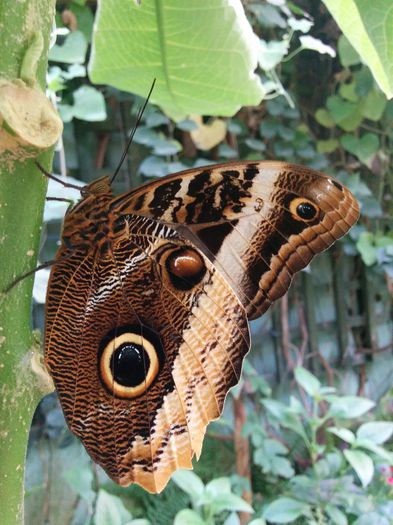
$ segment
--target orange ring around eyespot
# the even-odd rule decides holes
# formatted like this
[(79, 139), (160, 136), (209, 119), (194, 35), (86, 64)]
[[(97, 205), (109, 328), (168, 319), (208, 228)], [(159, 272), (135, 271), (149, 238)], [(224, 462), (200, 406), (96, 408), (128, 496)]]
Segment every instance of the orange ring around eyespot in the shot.
[[(100, 358), (99, 369), (102, 380), (109, 392), (113, 393), (117, 397), (127, 399), (133, 399), (143, 394), (149, 387), (159, 371), (159, 362), (156, 350), (151, 342), (139, 334), (130, 332), (126, 332), (108, 342), (103, 351)], [(143, 347), (149, 357), (150, 365), (145, 378), (139, 385), (130, 387), (119, 384), (114, 378), (110, 366), (111, 358), (114, 352), (125, 343), (134, 343)]]
[[(289, 206), (289, 210), (291, 214), (295, 219), (299, 221), (310, 222), (316, 219), (319, 213), (319, 208), (316, 204), (309, 200), (310, 199), (300, 197), (296, 197), (290, 202)], [(310, 204), (315, 211), (315, 213), (312, 218), (307, 219), (302, 217), (298, 214), (297, 209), (300, 204)]]

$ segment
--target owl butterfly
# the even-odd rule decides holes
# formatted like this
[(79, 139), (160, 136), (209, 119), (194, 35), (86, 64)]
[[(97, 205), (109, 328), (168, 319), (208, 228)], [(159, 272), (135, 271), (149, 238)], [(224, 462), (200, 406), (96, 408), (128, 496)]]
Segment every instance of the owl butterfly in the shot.
[(307, 266), (315, 254), (321, 252), (346, 233), (359, 217), (358, 204), (350, 192), (337, 181), (313, 170), (281, 162), (230, 163), (189, 170), (162, 178), (117, 197), (113, 196), (109, 179), (103, 177), (84, 187), (81, 200), (66, 214), (61, 244), (51, 273), (47, 297), (45, 347), (45, 362), (54, 380), (68, 425), (81, 440), (94, 461), (100, 464), (114, 481), (124, 486), (135, 482), (151, 492), (160, 492), (178, 467), (190, 468), (193, 455), (199, 457), (207, 424), (221, 414), (226, 394), (239, 381), (243, 359), (250, 347), (248, 320), (257, 318), (287, 291), (294, 273)]

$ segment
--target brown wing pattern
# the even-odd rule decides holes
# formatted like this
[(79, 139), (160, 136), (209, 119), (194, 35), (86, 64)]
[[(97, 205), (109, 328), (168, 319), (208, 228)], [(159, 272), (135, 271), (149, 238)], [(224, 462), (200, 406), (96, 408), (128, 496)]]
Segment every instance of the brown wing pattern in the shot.
[(282, 162), (263, 161), (256, 163), (245, 162), (213, 166), (198, 170), (189, 170), (143, 186), (114, 200), (110, 205), (117, 214), (132, 213), (147, 216), (171, 225), (198, 246), (225, 276), (246, 309), (249, 318), (258, 317), (277, 299), (287, 291), (294, 273), (307, 266), (315, 254), (320, 253), (348, 231), (358, 218), (359, 212), (358, 204), (350, 192), (337, 181), (311, 169)]
[[(123, 220), (123, 234), (103, 253), (92, 247), (71, 252), (66, 248), (58, 255), (67, 259), (53, 267), (49, 289), (46, 323), (45, 357), (47, 366), (54, 379), (69, 427), (82, 439), (91, 457), (103, 467), (114, 480), (123, 485), (135, 482), (152, 492), (159, 492), (166, 484), (172, 472), (179, 467), (190, 467), (193, 454), (199, 456), (207, 423), (220, 415), (227, 392), (239, 379), (243, 359), (249, 348), (248, 326), (244, 310), (226, 281), (210, 262), (176, 232), (148, 218), (127, 216)], [(115, 356), (121, 346), (122, 352), (130, 341), (145, 348), (142, 377), (137, 376), (131, 386), (121, 377), (125, 365)], [(177, 260), (178, 251), (187, 249), (196, 257), (199, 266), (192, 278), (176, 275), (168, 271), (168, 261)], [(151, 369), (154, 376), (152, 382), (148, 384)]]
[(288, 289), (294, 273), (307, 265), (314, 255), (322, 251), (347, 232), (358, 216), (358, 206), (350, 192), (336, 181), (310, 169), (278, 162), (228, 164), (184, 172), (161, 179), (117, 198), (113, 198), (108, 178), (101, 178), (84, 188), (82, 200), (66, 215), (61, 246), (51, 274), (47, 298), (45, 346), (45, 362), (54, 380), (67, 421), (72, 431), (81, 438), (90, 455), (121, 486), (136, 482), (153, 493), (162, 490), (173, 471), (180, 467), (190, 467), (193, 454), (199, 456), (207, 424), (220, 415), (227, 392), (239, 379), (243, 359), (249, 348), (248, 317), (257, 317)]

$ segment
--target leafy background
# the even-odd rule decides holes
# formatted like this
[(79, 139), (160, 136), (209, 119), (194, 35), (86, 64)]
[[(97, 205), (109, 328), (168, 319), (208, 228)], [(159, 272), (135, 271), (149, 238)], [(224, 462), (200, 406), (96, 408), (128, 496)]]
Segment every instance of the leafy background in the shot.
[[(49, 54), (48, 91), (64, 122), (64, 134), (55, 157), (54, 171), (85, 183), (115, 170), (138, 110), (154, 76), (158, 83), (115, 186), (116, 194), (150, 179), (190, 167), (236, 159), (280, 159), (304, 164), (339, 177), (360, 200), (362, 217), (350, 234), (298, 276), (289, 293), (262, 318), (252, 323), (253, 349), (245, 365), (241, 383), (230, 393), (222, 419), (210, 424), (201, 459), (193, 472), (178, 472), (162, 494), (153, 496), (136, 487), (121, 490), (91, 461), (66, 426), (55, 395), (46, 396), (38, 408), (31, 428), (26, 475), (26, 524), (148, 525), (263, 524), (267, 523), (384, 525), (392, 522), (393, 459), (388, 444), (393, 431), (390, 391), (393, 379), (391, 301), (393, 285), (392, 178), (393, 102), (387, 99), (392, 96), (393, 9), (389, 0), (335, 2), (304, 0), (249, 1), (236, 12), (223, 1), (195, 2), (142, 0), (141, 8), (130, 0), (91, 2), (78, 0), (58, 3), (56, 41)], [(51, 259), (56, 251), (65, 205), (57, 202), (47, 202), (40, 260)], [(34, 323), (42, 331), (47, 271), (36, 277)], [(70, 193), (51, 181), (47, 195), (77, 199), (78, 192)]]

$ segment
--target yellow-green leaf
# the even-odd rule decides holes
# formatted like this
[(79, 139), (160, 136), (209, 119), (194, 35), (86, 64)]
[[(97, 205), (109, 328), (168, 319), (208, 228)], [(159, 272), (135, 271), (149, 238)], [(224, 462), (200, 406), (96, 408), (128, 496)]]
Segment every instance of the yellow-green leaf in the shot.
[(323, 0), (342, 31), (357, 52), (373, 73), (375, 79), (388, 98), (393, 98), (393, 4), (391, 0)]

